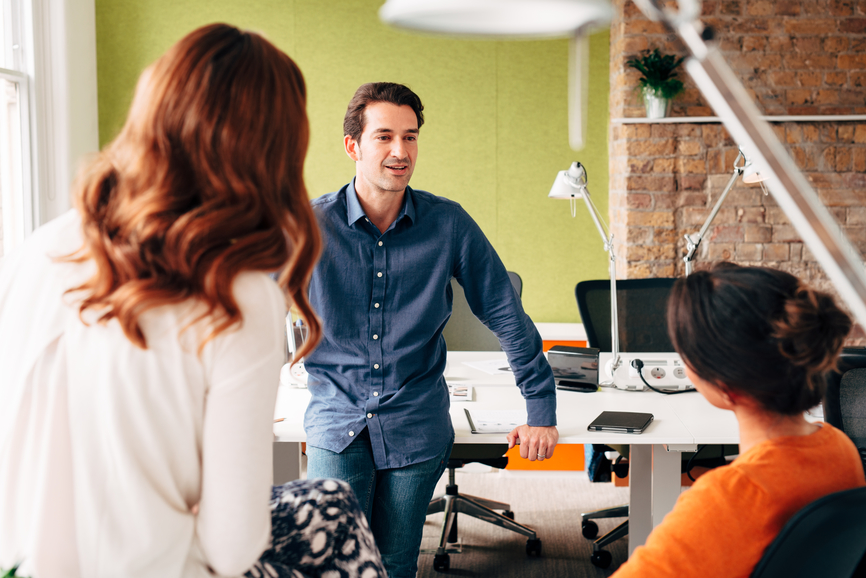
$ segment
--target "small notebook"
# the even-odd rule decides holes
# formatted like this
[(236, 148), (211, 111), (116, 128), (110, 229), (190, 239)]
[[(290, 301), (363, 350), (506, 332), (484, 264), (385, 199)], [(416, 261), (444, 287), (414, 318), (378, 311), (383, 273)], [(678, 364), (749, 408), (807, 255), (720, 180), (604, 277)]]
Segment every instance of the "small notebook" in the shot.
[(471, 433), (509, 433), (515, 428), (527, 422), (526, 410), (471, 410), (464, 408), (465, 413), (470, 426)]
[(464, 386), (448, 384), (449, 394), (449, 398), (451, 402), (470, 401), (474, 401), (474, 386)]
[(623, 433), (640, 434), (647, 428), (654, 418), (653, 414), (647, 413), (633, 412), (603, 411), (588, 427), (588, 431), (601, 431)]

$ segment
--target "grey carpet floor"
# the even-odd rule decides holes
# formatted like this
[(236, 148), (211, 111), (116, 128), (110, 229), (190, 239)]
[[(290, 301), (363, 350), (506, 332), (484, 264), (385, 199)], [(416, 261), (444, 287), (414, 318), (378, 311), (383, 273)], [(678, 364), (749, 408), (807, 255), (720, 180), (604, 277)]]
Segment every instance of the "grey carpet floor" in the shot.
[[(477, 577), (518, 578), (573, 578), (609, 576), (627, 557), (627, 539), (619, 540), (607, 548), (614, 558), (611, 566), (604, 571), (590, 564), (591, 542), (581, 536), (580, 513), (628, 503), (628, 488), (615, 488), (611, 483), (590, 484), (584, 472), (524, 472), (498, 471), (485, 468), (464, 472), (457, 470), (456, 481), (461, 493), (509, 503), (515, 514), (515, 520), (534, 528), (542, 542), (542, 557), (529, 557), (526, 553), (526, 537), (464, 515), (459, 516), (459, 534), (463, 552), (450, 554), (450, 570), (447, 574), (433, 571), (433, 553), (423, 553), (437, 547), (444, 517), (441, 513), (428, 516), (425, 526), (417, 578)], [(598, 520), (600, 535), (617, 525), (622, 519)], [(447, 473), (435, 491), (437, 495), (444, 491)]]

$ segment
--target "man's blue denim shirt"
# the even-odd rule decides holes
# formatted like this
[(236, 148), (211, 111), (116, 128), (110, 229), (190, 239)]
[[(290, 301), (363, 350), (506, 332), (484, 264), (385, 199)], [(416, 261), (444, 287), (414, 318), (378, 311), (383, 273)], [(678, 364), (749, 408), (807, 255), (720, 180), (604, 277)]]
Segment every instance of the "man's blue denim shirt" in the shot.
[(403, 208), (394, 223), (382, 234), (365, 216), (352, 182), (338, 191), (312, 201), (324, 239), (324, 251), (310, 281), (311, 303), (323, 321), (323, 340), (305, 360), (312, 399), (304, 417), (308, 444), (341, 453), (365, 427), (369, 430), (376, 469), (400, 468), (437, 456), (452, 439), (448, 392), (443, 373), (446, 362), (446, 346), (441, 333), (451, 314), (452, 301), (451, 278), (455, 277), (464, 289), (470, 308), (499, 338), (526, 402), (529, 426), (556, 426), (555, 386), (552, 371), (543, 354), (541, 338), (512, 287), (504, 265), (476, 223), (457, 203), (407, 186)]

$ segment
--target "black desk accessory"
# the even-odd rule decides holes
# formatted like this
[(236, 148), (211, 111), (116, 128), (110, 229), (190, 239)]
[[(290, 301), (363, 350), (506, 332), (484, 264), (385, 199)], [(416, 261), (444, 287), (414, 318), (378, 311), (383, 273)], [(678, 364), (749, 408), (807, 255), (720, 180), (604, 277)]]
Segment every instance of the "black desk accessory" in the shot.
[(599, 431), (623, 433), (638, 434), (642, 433), (654, 419), (653, 415), (649, 413), (609, 411), (603, 411), (588, 427), (588, 431)]
[(557, 389), (582, 392), (594, 392), (598, 390), (598, 365), (599, 349), (564, 346), (558, 346), (551, 347), (548, 353), (548, 360), (553, 371)]

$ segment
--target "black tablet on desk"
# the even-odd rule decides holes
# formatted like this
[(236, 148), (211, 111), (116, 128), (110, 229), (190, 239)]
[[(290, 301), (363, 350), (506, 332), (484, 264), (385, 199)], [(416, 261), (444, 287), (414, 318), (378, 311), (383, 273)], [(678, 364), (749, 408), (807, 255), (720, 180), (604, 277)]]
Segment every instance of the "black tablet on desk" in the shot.
[(607, 411), (603, 411), (588, 427), (588, 431), (600, 431), (637, 434), (642, 433), (655, 418), (651, 413)]
[(594, 392), (598, 390), (598, 366), (599, 350), (595, 348), (582, 348), (566, 346), (553, 346), (548, 353), (548, 360), (554, 376), (556, 388), (561, 390), (585, 392)]

